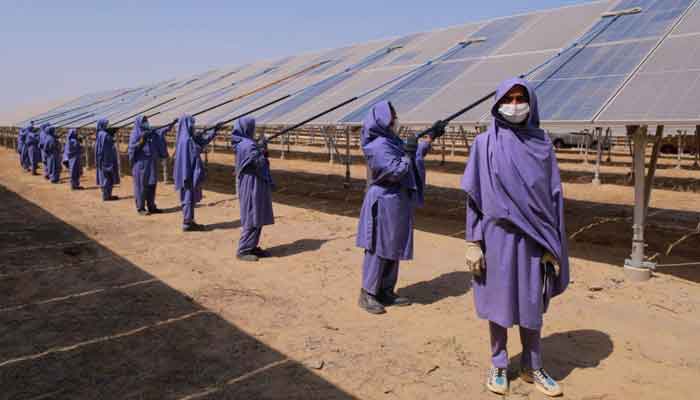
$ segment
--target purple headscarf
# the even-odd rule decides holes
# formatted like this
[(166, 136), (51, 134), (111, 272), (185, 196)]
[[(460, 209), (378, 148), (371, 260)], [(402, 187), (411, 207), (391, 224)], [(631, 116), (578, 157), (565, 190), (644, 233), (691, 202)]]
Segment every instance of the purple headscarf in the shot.
[(191, 138), (194, 134), (195, 124), (195, 118), (189, 115), (184, 115), (179, 118), (179, 122), (176, 143), (176, 149), (173, 176), (176, 190), (180, 190), (184, 188), (192, 188), (197, 187), (202, 183), (204, 176), (204, 170), (201, 165), (201, 160), (199, 156), (203, 149)]
[(68, 131), (66, 142), (64, 146), (63, 162), (67, 162), (72, 159), (80, 156), (82, 147), (78, 139), (77, 130), (73, 128)]
[[(373, 164), (373, 159), (399, 159), (405, 155), (404, 141), (389, 127), (396, 116), (393, 106), (389, 101), (381, 101), (373, 106), (363, 121), (361, 136), (361, 144), (369, 165)], [(422, 205), (424, 188), (422, 184), (424, 176), (420, 176), (420, 168), (411, 166), (412, 173), (404, 174), (401, 178), (400, 184), (417, 195), (415, 199), (418, 205)], [(391, 169), (371, 168), (371, 183), (386, 184), (391, 184), (393, 173)], [(427, 152), (427, 146), (421, 144), (421, 153)], [(378, 137), (386, 140), (377, 141)], [(422, 156), (417, 160), (422, 162)]]
[(249, 164), (256, 162), (259, 165), (256, 165), (258, 172), (268, 183), (273, 184), (273, 182), (269, 168), (269, 163), (265, 162), (258, 162), (262, 156), (255, 141), (255, 136), (256, 122), (254, 118), (249, 116), (245, 116), (235, 121), (231, 139), (234, 152), (236, 155), (236, 165), (235, 167), (237, 172), (243, 171)]
[[(561, 271), (558, 280), (546, 283), (552, 297), (565, 291), (569, 281), (569, 264), (563, 210), (563, 196), (557, 163), (552, 144), (547, 134), (540, 127), (537, 96), (527, 81), (515, 78), (503, 82), (497, 89), (495, 104), (491, 111), (494, 120), (488, 131), (476, 138), (461, 184), (473, 206), (484, 216), (510, 223), (556, 257), (560, 263)], [(520, 125), (511, 124), (501, 117), (498, 110), (500, 100), (515, 86), (523, 86), (529, 95), (530, 114), (526, 122)]]

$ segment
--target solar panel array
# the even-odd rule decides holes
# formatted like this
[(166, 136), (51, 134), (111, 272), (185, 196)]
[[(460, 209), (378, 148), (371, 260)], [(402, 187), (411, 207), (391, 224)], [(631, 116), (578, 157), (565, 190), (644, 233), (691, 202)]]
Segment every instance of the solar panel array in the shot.
[[(234, 97), (239, 99), (199, 118), (200, 123), (214, 123), (290, 94), (290, 98), (255, 114), (261, 124), (293, 124), (376, 87), (382, 87), (317, 120), (317, 124), (343, 123), (359, 124), (373, 103), (386, 99), (392, 101), (404, 123), (427, 124), (444, 117), (490, 92), (503, 80), (527, 72), (575, 42), (580, 46), (564, 53), (529, 78), (537, 88), (543, 123), (552, 125), (657, 122), (691, 124), (700, 123), (700, 102), (695, 101), (695, 94), (700, 88), (700, 4), (692, 0), (608, 0), (501, 18), (270, 61), (263, 61), (137, 88), (128, 94), (87, 109), (115, 120), (173, 97), (178, 98), (160, 109), (156, 122), (166, 122), (184, 113), (193, 113)], [(97, 99), (117, 96), (124, 89), (87, 95), (48, 113), (89, 105)], [(456, 122), (471, 124), (489, 119), (490, 101), (457, 118)], [(642, 13), (621, 16), (615, 21), (601, 14), (628, 9), (640, 6)], [(486, 40), (461, 47), (460, 42), (481, 37)]]

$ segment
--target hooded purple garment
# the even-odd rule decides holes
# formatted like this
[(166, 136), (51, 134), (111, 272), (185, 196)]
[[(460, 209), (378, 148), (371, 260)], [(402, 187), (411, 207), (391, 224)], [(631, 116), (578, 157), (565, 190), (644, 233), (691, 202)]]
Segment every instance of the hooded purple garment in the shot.
[(173, 176), (176, 190), (193, 190), (193, 202), (196, 203), (200, 201), (202, 197), (202, 192), (201, 187), (206, 177), (206, 171), (201, 156), (205, 146), (209, 144), (216, 136), (216, 130), (204, 135), (198, 135), (194, 132), (195, 128), (195, 119), (188, 115), (184, 115), (179, 118)]
[(34, 127), (32, 122), (25, 127), (20, 129), (18, 134), (17, 141), (17, 151), (19, 155), (20, 166), (27, 171), (29, 167), (28, 155), (25, 144), (27, 135)]
[[(146, 185), (156, 185), (158, 180), (157, 169), (157, 162), (159, 158), (167, 158), (168, 156), (164, 135), (170, 128), (170, 126), (144, 131), (142, 127), (144, 116), (137, 117), (129, 139), (128, 151), (129, 159), (132, 165), (132, 172), (135, 186), (143, 188)], [(142, 138), (144, 138), (144, 145), (140, 144)]]
[[(497, 88), (496, 102), (491, 112), (495, 120), (488, 131), (476, 137), (462, 181), (462, 186), (468, 197), (466, 232), (466, 240), (480, 242), (485, 253), (486, 279), (475, 279), (473, 287), (477, 312), (480, 318), (487, 319), (504, 327), (519, 325), (531, 329), (541, 329), (542, 315), (547, 309), (550, 298), (564, 292), (569, 282), (569, 264), (564, 220), (563, 195), (558, 166), (552, 144), (548, 136), (539, 126), (538, 102), (535, 93), (526, 80), (510, 78)], [(497, 110), (499, 101), (516, 85), (524, 86), (529, 94), (530, 114), (526, 123), (521, 126), (511, 124), (501, 117)], [(558, 277), (548, 274), (545, 282), (541, 259), (546, 250), (559, 260), (561, 271)]]
[(61, 146), (56, 136), (54, 127), (50, 126), (44, 131), (45, 135), (44, 141), (45, 163), (46, 174), (52, 183), (57, 183), (60, 179), (60, 175), (62, 170), (61, 153)]
[(63, 163), (70, 171), (71, 184), (74, 189), (80, 185), (80, 178), (82, 175), (82, 145), (78, 137), (76, 129), (70, 129), (68, 133), (63, 153)]
[(248, 116), (236, 120), (232, 134), (232, 144), (236, 159), (237, 185), (240, 205), (241, 221), (241, 226), (245, 228), (251, 228), (274, 224), (274, 218), (271, 192), (274, 184), (271, 177), (269, 162), (257, 146), (254, 140), (255, 126), (255, 119)]
[(120, 183), (119, 170), (119, 156), (112, 137), (106, 130), (110, 121), (104, 118), (97, 121), (97, 138), (95, 148), (96, 180), (97, 185), (103, 187), (107, 185), (109, 186)]
[[(46, 163), (46, 157), (45, 144), (47, 137), (47, 130), (51, 127), (51, 123), (45, 123), (41, 125), (39, 135), (39, 141), (38, 146), (41, 153), (41, 159), (43, 163)], [(45, 175), (49, 175), (47, 169), (45, 169)]]
[(410, 260), (413, 256), (413, 225), (415, 208), (423, 204), (425, 180), (424, 158), (430, 148), (430, 144), (424, 141), (419, 142), (416, 160), (411, 160), (403, 149), (404, 142), (390, 128), (392, 117), (391, 104), (385, 100), (373, 106), (364, 121), (361, 136), (361, 144), (371, 176), (369, 189), (365, 195), (360, 215), (356, 245), (384, 259), (393, 260)]
[(41, 161), (41, 152), (39, 148), (39, 133), (35, 131), (28, 131), (25, 137), (25, 144), (26, 158), (29, 165), (33, 172), (35, 172), (38, 165)]

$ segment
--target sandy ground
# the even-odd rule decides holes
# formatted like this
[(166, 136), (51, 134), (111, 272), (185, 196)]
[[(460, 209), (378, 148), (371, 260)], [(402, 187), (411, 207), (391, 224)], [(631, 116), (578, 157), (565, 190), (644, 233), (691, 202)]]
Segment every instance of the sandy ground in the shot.
[[(232, 194), (229, 155), (210, 156), (210, 181), (196, 218), (210, 229), (200, 233), (181, 233), (178, 198), (171, 185), (159, 185), (158, 204), (168, 213), (141, 218), (134, 210), (129, 176), (115, 192), (124, 199), (113, 203), (101, 203), (91, 170), (83, 179), (84, 192), (71, 192), (66, 183), (57, 186), (19, 171), (15, 154), (0, 149), (0, 287), (0, 399), (62, 398), (358, 399), (492, 399), (483, 386), (489, 361), (487, 324), (475, 317), (468, 274), (463, 268), (463, 209), (445, 206), (459, 201), (453, 173), (431, 171), (429, 197), (436, 205), (419, 213), (414, 261), (403, 263), (399, 282), (400, 292), (413, 298), (417, 304), (374, 317), (356, 307), (362, 252), (354, 247), (357, 207), (361, 200), (362, 170), (354, 170), (350, 190), (343, 192), (342, 181), (326, 163), (272, 160), (280, 190), (275, 196), (276, 225), (264, 229), (263, 243), (274, 256), (257, 264), (242, 264), (233, 257), (239, 233), (238, 206)], [(700, 278), (696, 269), (662, 270), (649, 283), (626, 283), (620, 264), (629, 249), (630, 187), (566, 183), (567, 217), (572, 249), (572, 284), (565, 294), (553, 300), (543, 331), (545, 365), (571, 399), (697, 399), (694, 379), (700, 376), (700, 358), (695, 343), (700, 331)], [(649, 254), (672, 243), (697, 224), (699, 194), (661, 190), (653, 194)], [(511, 400), (544, 398), (529, 385), (515, 378), (520, 350), (516, 331), (511, 329)], [(661, 258), (664, 262), (697, 262), (700, 242), (694, 235)], [(619, 218), (586, 229), (586, 225), (604, 218)]]

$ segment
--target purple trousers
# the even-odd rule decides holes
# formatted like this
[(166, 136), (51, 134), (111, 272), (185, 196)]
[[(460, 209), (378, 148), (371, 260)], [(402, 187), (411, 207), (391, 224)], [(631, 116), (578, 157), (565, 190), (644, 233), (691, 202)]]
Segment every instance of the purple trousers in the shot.
[(365, 250), (363, 265), (362, 288), (367, 292), (375, 296), (384, 291), (394, 291), (398, 278), (399, 260), (392, 260), (384, 259), (369, 251)]
[[(519, 326), (521, 343), (523, 348), (521, 359), (521, 368), (534, 370), (542, 368), (541, 345), (541, 331), (525, 328)], [(508, 368), (507, 339), (507, 328), (490, 321), (489, 324), (492, 358), (493, 366), (497, 368)]]
[(134, 194), (136, 206), (138, 211), (144, 210), (147, 208), (149, 211), (157, 209), (155, 202), (156, 190), (156, 185), (149, 185), (147, 184), (142, 187), (140, 187), (134, 182)]
[(262, 231), (262, 227), (243, 227), (241, 231), (241, 236), (239, 241), (238, 252), (237, 250), (238, 255), (249, 253), (257, 247), (259, 243)]
[(180, 192), (181, 205), (183, 214), (183, 226), (187, 227), (194, 222), (195, 215), (195, 211), (194, 194), (192, 189), (182, 188)]
[(105, 174), (101, 189), (102, 189), (102, 199), (105, 200), (109, 199), (112, 195), (113, 187), (114, 183), (113, 182), (113, 177), (109, 174)]

